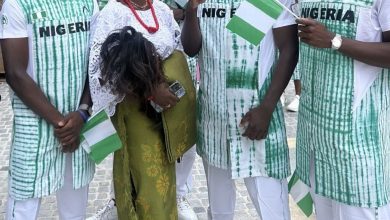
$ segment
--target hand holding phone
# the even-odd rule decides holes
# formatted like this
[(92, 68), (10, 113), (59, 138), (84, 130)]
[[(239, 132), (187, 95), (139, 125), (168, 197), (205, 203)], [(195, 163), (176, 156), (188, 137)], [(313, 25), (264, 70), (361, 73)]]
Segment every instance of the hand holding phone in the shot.
[[(185, 95), (185, 90), (183, 86), (177, 81), (174, 81), (168, 88), (171, 93), (177, 98), (175, 99), (179, 99)], [(155, 112), (161, 112), (165, 109), (168, 109), (174, 106), (175, 105), (169, 104), (165, 105), (159, 104), (156, 103), (156, 100), (151, 100), (150, 103), (152, 107), (157, 111)], [(176, 103), (177, 102), (173, 103), (176, 104)]]

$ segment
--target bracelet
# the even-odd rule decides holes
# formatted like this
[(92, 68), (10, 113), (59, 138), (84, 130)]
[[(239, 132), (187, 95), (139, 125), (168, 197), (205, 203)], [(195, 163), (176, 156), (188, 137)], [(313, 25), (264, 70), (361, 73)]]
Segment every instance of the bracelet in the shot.
[(78, 110), (82, 110), (86, 112), (88, 115), (88, 116), (92, 115), (90, 113), (91, 107), (87, 104), (80, 104), (79, 108), (78, 109)]
[(83, 110), (80, 109), (76, 111), (80, 114), (80, 115), (82, 118), (85, 124), (86, 121), (87, 123), (87, 121), (89, 117), (87, 113)]

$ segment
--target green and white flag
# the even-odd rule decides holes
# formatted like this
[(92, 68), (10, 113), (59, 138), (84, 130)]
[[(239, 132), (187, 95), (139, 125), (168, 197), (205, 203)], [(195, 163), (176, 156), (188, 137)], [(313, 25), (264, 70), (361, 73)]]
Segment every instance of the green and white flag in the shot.
[(101, 110), (92, 116), (87, 122), (84, 126), (81, 133), (81, 145), (88, 154), (93, 161), (98, 164), (102, 161), (111, 153), (121, 148), (122, 144), (120, 139), (109, 117), (105, 111)]
[(310, 192), (310, 187), (308, 186), (299, 179), (299, 178), (295, 171), (289, 182), (288, 187), (289, 192), (292, 197), (299, 207), (307, 217), (311, 216), (313, 212), (313, 201)]
[(237, 10), (235, 14), (229, 22), (226, 27), (230, 30), (248, 41), (252, 44), (257, 46), (261, 41), (265, 35), (272, 27), (275, 22), (282, 12), (284, 7), (276, 0), (249, 0), (244, 2), (243, 2)]

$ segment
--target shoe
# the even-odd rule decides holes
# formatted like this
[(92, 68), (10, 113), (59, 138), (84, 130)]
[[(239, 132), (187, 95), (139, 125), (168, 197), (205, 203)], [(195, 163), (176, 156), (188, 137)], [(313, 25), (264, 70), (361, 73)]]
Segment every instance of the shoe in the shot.
[(281, 96), (280, 97), (280, 101), (283, 108), (285, 105), (286, 100), (284, 92), (283, 92)]
[(180, 197), (178, 198), (177, 199), (178, 217), (179, 220), (198, 220), (196, 213), (193, 210), (189, 204), (185, 197)]
[(116, 220), (117, 218), (117, 213), (115, 201), (114, 199), (110, 199), (106, 205), (97, 211), (95, 215), (86, 219), (87, 220)]
[(299, 95), (296, 95), (292, 102), (286, 107), (288, 111), (295, 112), (297, 112), (299, 107), (299, 103), (300, 97)]

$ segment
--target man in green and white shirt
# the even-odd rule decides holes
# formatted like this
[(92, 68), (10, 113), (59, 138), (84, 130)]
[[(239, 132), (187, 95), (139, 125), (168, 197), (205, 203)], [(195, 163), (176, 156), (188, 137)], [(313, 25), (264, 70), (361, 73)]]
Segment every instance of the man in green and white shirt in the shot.
[[(189, 56), (199, 53), (199, 62), (201, 75), (200, 88), (198, 94), (198, 136), (197, 151), (203, 159), (208, 184), (209, 202), (209, 217), (216, 220), (222, 219), (227, 220), (233, 219), (235, 203), (235, 192), (234, 179), (243, 178), (254, 205), (260, 217), (266, 220), (289, 219), (288, 200), (286, 178), (290, 172), (288, 151), (282, 107), (278, 101), (292, 74), (297, 61), (298, 47), (296, 24), (293, 17), (286, 12), (282, 13), (270, 31), (266, 35), (259, 46), (254, 46), (225, 28), (231, 17), (242, 0), (214, 0), (208, 1), (198, 6), (200, 0), (192, 0), (186, 11), (186, 16), (182, 33), (182, 44)], [(290, 8), (292, 1), (285, 0), (281, 3)]]
[(297, 138), (297, 174), (304, 183), (311, 187), (316, 210), (317, 220), (390, 219), (390, 70), (390, 1), (386, 0), (320, 0), (299, 0), (299, 6), (302, 19), (298, 20), (300, 32), (300, 69), (302, 85), (302, 95), (300, 101)]
[(14, 118), (13, 140), (11, 146), (9, 180), (9, 198), (6, 219), (26, 220), (37, 219), (41, 197), (56, 193), (60, 219), (85, 219), (88, 193), (88, 185), (94, 176), (94, 164), (83, 149), (78, 148), (80, 131), (84, 121), (88, 118), (87, 110), (91, 102), (87, 81), (87, 68), (90, 21), (98, 9), (96, 1), (86, 0), (7, 0), (2, 7), (1, 16), (0, 38), (6, 69), (6, 77), (8, 83), (14, 92), (12, 103)]

